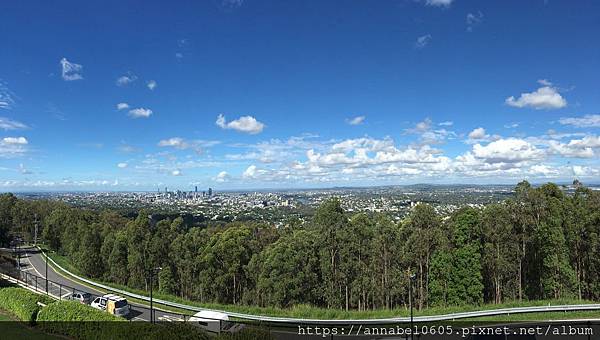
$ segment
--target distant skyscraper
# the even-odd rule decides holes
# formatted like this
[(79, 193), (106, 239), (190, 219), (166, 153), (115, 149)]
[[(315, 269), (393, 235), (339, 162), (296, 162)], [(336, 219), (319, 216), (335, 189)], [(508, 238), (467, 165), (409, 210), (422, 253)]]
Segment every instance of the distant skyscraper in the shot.
[(198, 188), (196, 185), (195, 187), (195, 191), (197, 194), (198, 190)]
[(212, 197), (213, 191), (212, 193), (212, 188), (209, 188), (208, 191), (208, 196), (211, 197)]

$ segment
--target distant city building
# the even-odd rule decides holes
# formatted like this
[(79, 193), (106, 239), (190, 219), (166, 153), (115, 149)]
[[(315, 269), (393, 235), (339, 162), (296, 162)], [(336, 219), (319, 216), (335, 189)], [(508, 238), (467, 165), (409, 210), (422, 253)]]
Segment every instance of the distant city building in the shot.
[(210, 189), (209, 187), (208, 192), (208, 197), (212, 197), (213, 192), (211, 187)]

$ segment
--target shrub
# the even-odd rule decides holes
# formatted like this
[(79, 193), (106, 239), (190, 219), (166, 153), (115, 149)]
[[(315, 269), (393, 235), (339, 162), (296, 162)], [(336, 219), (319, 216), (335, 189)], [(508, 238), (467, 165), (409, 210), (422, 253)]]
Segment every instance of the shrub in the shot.
[(115, 316), (74, 301), (60, 301), (42, 309), (38, 315), (38, 325), (43, 330), (50, 333), (62, 335), (72, 338), (91, 339), (156, 339), (183, 340), (192, 339), (205, 340), (209, 339), (205, 332), (192, 325), (181, 323), (167, 323), (151, 324), (147, 322), (128, 322), (123, 318)]
[(38, 313), (42, 307), (38, 305), (38, 301), (44, 304), (50, 304), (54, 302), (54, 300), (47, 296), (36, 294), (25, 289), (14, 287), (8, 288), (0, 288), (0, 308), (13, 314), (23, 321), (34, 323)]

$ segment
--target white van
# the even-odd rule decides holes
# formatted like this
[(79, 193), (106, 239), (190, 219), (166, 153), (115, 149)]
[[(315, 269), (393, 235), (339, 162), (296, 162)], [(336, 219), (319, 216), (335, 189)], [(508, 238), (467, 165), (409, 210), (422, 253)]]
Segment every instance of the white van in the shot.
[(224, 313), (212, 311), (200, 311), (193, 315), (188, 321), (195, 325), (199, 326), (204, 329), (210, 332), (218, 334), (222, 332), (226, 332), (233, 333), (239, 331), (244, 328), (244, 324), (237, 323), (230, 321), (228, 315)]
[(112, 294), (108, 294), (96, 298), (92, 301), (90, 305), (96, 309), (103, 310), (109, 313), (114, 315), (123, 317), (129, 314), (130, 310), (130, 306), (125, 298)]

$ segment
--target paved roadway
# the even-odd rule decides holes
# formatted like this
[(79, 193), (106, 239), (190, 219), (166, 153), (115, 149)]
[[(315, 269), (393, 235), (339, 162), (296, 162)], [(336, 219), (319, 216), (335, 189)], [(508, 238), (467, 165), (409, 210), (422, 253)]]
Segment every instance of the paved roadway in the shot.
[[(58, 273), (50, 266), (48, 266), (48, 280), (57, 284), (49, 284), (49, 292), (56, 296), (62, 295), (64, 297), (71, 293), (73, 289), (83, 292), (89, 293), (95, 296), (100, 296), (106, 294), (103, 291), (83, 285), (68, 278)], [(45, 272), (46, 266), (44, 257), (36, 248), (23, 248), (20, 261), (21, 269), (25, 272), (45, 278)], [(131, 320), (142, 321), (150, 321), (150, 311), (149, 307), (139, 304), (130, 302), (131, 307), (131, 311), (127, 318)], [(182, 316), (176, 314), (154, 309), (155, 321), (167, 321), (182, 320)], [(38, 279), (38, 288), (45, 291), (45, 280)], [(68, 286), (72, 290), (68, 290), (64, 286)], [(33, 283), (33, 279), (28, 280)], [(62, 290), (59, 285), (63, 285)]]

